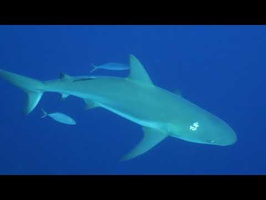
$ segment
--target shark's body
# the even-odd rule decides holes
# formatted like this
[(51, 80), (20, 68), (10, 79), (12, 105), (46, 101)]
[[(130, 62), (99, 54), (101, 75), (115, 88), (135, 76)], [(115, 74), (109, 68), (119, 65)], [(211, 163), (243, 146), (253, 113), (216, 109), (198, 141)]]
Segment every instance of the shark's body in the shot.
[(233, 144), (237, 139), (236, 135), (230, 126), (222, 120), (203, 109), (188, 101), (179, 95), (174, 94), (154, 85), (148, 75), (141, 63), (132, 55), (130, 57), (130, 74), (127, 78), (109, 77), (71, 77), (65, 74), (58, 80), (42, 82), (19, 75), (1, 70), (0, 76), (6, 79), (25, 90), (29, 95), (29, 101), (27, 109), (27, 113), (31, 112), (36, 106), (44, 92), (60, 92), (64, 98), (71, 95), (84, 99), (87, 104), (88, 108), (98, 107), (102, 107), (142, 126), (144, 131), (144, 138), (133, 150), (124, 157), (124, 159), (131, 159), (146, 152), (168, 136), (170, 136), (192, 142), (224, 146)]

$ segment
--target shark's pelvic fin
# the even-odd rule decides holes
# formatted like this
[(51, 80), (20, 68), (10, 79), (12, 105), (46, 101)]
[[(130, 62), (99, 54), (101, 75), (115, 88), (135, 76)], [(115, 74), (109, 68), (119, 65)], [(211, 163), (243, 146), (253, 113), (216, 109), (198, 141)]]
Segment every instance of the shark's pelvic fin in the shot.
[(4, 78), (5, 79), (14, 85), (20, 88), (28, 94), (28, 103), (25, 110), (26, 114), (29, 114), (36, 106), (40, 100), (43, 94), (43, 92), (45, 85), (40, 81), (30, 78), (17, 74), (11, 72), (3, 71), (5, 70), (0, 70), (0, 77)]
[(144, 135), (142, 141), (132, 150), (121, 159), (122, 160), (128, 160), (138, 156), (146, 152), (151, 149), (163, 140), (169, 135), (167, 134), (151, 128), (143, 127)]
[(98, 107), (100, 106), (96, 103), (88, 99), (84, 99), (84, 100), (86, 104), (85, 110), (86, 108), (86, 110)]
[(177, 95), (182, 97), (182, 94), (180, 90), (178, 89), (176, 89), (172, 91), (173, 93)]
[(153, 85), (153, 84), (149, 76), (144, 67), (140, 62), (135, 56), (131, 54), (130, 57), (130, 73), (128, 77), (128, 79), (134, 80), (139, 82), (151, 85)]

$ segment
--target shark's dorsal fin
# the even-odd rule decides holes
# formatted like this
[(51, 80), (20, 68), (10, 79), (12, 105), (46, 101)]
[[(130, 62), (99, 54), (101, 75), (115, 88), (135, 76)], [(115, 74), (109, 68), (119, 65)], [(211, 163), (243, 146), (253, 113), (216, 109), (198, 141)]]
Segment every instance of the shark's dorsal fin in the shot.
[(167, 134), (151, 128), (143, 127), (144, 135), (142, 141), (132, 150), (121, 159), (122, 160), (128, 160), (138, 156), (146, 152), (151, 149), (163, 140), (168, 136)]
[(130, 73), (128, 77), (128, 79), (134, 80), (139, 82), (151, 85), (153, 85), (153, 84), (149, 76), (144, 67), (140, 62), (135, 56), (131, 54), (130, 57)]
[(71, 76), (67, 75), (69, 74), (64, 73), (60, 73), (60, 79), (64, 80), (71, 79)]

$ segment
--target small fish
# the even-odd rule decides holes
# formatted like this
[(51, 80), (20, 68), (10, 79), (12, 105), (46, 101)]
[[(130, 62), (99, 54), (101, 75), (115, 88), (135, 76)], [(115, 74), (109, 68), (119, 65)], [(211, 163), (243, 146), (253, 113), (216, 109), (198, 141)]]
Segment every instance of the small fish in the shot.
[(114, 70), (127, 70), (129, 69), (129, 65), (120, 63), (109, 62), (111, 63), (107, 63), (102, 65), (95, 66), (97, 65), (92, 64), (93, 68), (90, 72), (91, 73), (98, 69)]
[(75, 120), (68, 116), (62, 113), (56, 112), (52, 113), (48, 113), (43, 109), (42, 108), (43, 116), (40, 118), (43, 118), (47, 116), (48, 116), (58, 122), (65, 124), (72, 125), (76, 125), (76, 124)]

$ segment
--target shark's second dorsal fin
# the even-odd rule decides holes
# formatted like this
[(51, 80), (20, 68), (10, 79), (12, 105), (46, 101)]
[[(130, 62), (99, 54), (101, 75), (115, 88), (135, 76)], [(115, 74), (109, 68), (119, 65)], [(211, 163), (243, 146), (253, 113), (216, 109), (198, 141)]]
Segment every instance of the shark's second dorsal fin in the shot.
[(71, 79), (71, 76), (67, 75), (69, 74), (64, 73), (60, 73), (60, 79), (63, 80)]
[(130, 73), (128, 77), (128, 79), (134, 80), (139, 82), (151, 85), (153, 85), (153, 84), (149, 76), (144, 67), (140, 62), (135, 56), (131, 54), (130, 57)]

